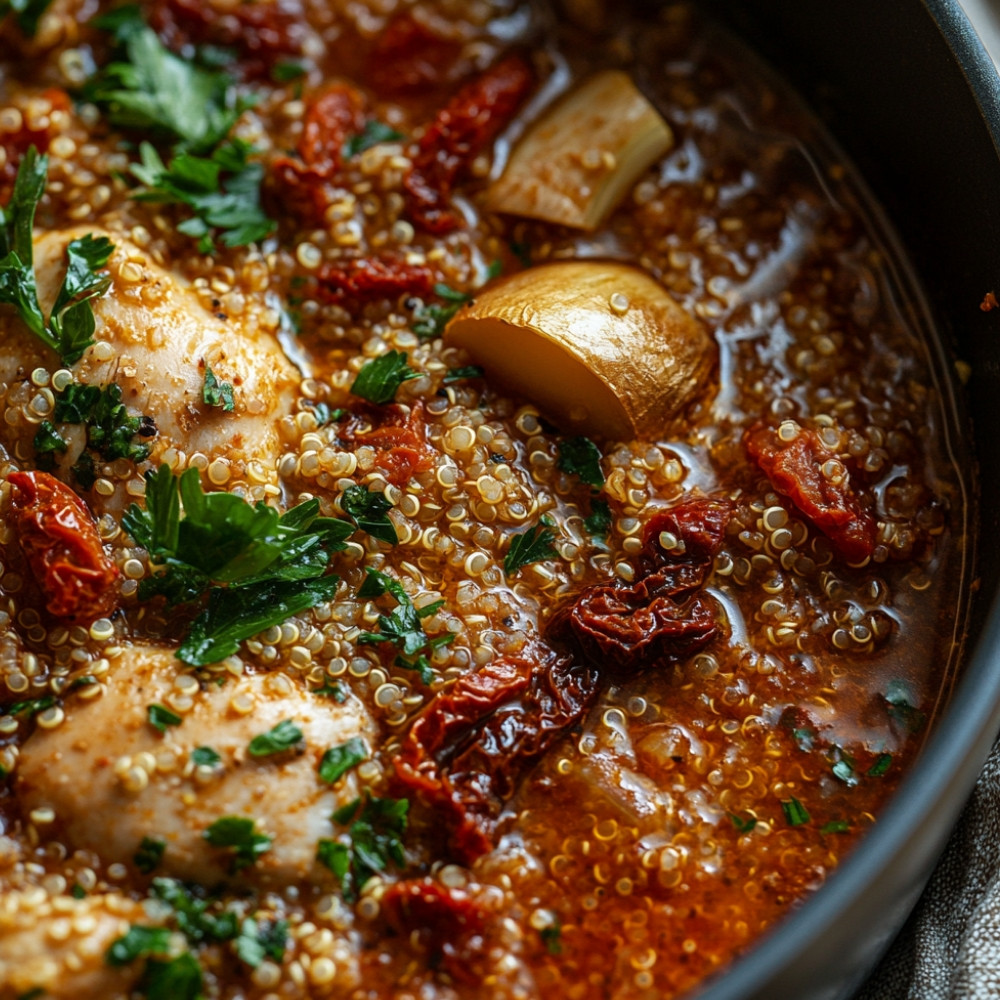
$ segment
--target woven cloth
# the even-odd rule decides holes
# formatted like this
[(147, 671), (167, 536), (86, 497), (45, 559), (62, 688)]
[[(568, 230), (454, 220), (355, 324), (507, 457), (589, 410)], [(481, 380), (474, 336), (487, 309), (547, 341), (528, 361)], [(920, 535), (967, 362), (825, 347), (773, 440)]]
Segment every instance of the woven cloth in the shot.
[(1000, 743), (993, 749), (957, 827), (914, 913), (872, 978), (855, 997), (860, 1000), (1000, 1000)]

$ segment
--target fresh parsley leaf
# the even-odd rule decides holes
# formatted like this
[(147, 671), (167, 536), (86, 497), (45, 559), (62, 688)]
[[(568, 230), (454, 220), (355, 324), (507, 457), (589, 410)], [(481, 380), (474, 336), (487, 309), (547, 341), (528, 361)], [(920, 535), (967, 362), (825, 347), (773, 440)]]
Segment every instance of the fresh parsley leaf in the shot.
[[(379, 632), (364, 632), (357, 639), (358, 644), (374, 644), (388, 641), (409, 656), (431, 649), (450, 641), (454, 637), (450, 634), (432, 639), (427, 636), (421, 624), (422, 619), (436, 613), (444, 602), (439, 601), (418, 610), (400, 583), (374, 569), (367, 568), (368, 577), (358, 592), (359, 597), (378, 597), (387, 592), (397, 601), (397, 606), (390, 615), (381, 614), (377, 620)], [(404, 662), (405, 667), (419, 669), (416, 665)]]
[(202, 399), (205, 404), (214, 407), (220, 407), (226, 412), (231, 412), (236, 408), (233, 394), (234, 388), (232, 384), (219, 381), (210, 367), (206, 364), (202, 393)]
[(894, 679), (889, 685), (884, 697), (890, 719), (906, 732), (911, 733), (917, 733), (923, 728), (926, 721), (926, 715), (916, 707), (916, 702), (909, 686), (904, 680)]
[(519, 533), (513, 534), (504, 562), (505, 577), (511, 577), (524, 566), (539, 561), (556, 557), (557, 553), (553, 545), (555, 535), (551, 529), (540, 523)]
[(87, 894), (85, 889), (78, 883), (74, 883), (70, 891), (71, 896), (75, 899), (81, 899), (85, 898)]
[(248, 748), (251, 755), (257, 757), (268, 756), (283, 752), (293, 748), (303, 742), (303, 733), (292, 721), (287, 719), (281, 721), (266, 733), (254, 737), (251, 741)]
[(422, 340), (428, 340), (440, 336), (448, 323), (462, 305), (471, 299), (471, 295), (453, 290), (447, 284), (437, 283), (434, 287), (435, 294), (450, 304), (444, 306), (435, 303), (425, 304), (417, 308), (414, 313), (412, 331)]
[(840, 833), (846, 833), (850, 831), (850, 826), (848, 821), (841, 819), (828, 822), (821, 827), (819, 831), (821, 834)]
[(192, 945), (204, 942), (222, 942), (231, 940), (236, 937), (238, 930), (236, 914), (229, 910), (224, 910), (220, 913), (209, 913), (212, 902), (199, 887), (189, 887), (173, 878), (156, 877), (152, 881), (151, 894), (171, 908), (177, 928)]
[(610, 505), (605, 499), (591, 499), (591, 514), (584, 519), (584, 525), (587, 531), (595, 538), (605, 538), (610, 528), (613, 520)]
[(601, 452), (591, 440), (583, 435), (562, 440), (558, 444), (558, 468), (569, 474), (576, 474), (582, 481), (599, 490), (604, 484), (605, 478), (600, 466)]
[(106, 237), (95, 238), (89, 234), (69, 243), (66, 248), (68, 268), (50, 315), (49, 328), (57, 344), (60, 355), (66, 364), (75, 363), (94, 342), (96, 323), (90, 301), (104, 294), (111, 285), (111, 277), (102, 271), (115, 247)]
[(64, 452), (68, 447), (67, 441), (60, 436), (51, 422), (46, 420), (40, 423), (33, 440), (34, 448), (37, 456), (51, 455), (57, 452)]
[(125, 935), (118, 938), (110, 945), (105, 954), (107, 964), (118, 966), (127, 965), (138, 958), (153, 954), (167, 954), (170, 943), (170, 931), (164, 927), (152, 927), (141, 925), (131, 925)]
[(472, 379), (484, 377), (484, 370), (481, 366), (475, 365), (461, 367), (454, 367), (449, 369), (443, 379), (443, 384), (450, 384), (467, 379)]
[(275, 82), (280, 83), (291, 82), (299, 79), (306, 75), (307, 71), (306, 67), (299, 62), (291, 61), (282, 61), (275, 64), (271, 70), (271, 79)]
[(832, 771), (835, 777), (850, 786), (856, 785), (859, 780), (855, 767), (855, 760), (838, 746), (833, 746), (831, 754)]
[(744, 817), (732, 812), (726, 813), (733, 825), (740, 834), (745, 834), (751, 832), (755, 827), (757, 823), (757, 818), (750, 816)]
[(331, 784), (335, 782), (348, 771), (368, 758), (368, 753), (363, 740), (359, 737), (353, 737), (344, 743), (328, 749), (324, 754), (319, 765), (319, 776), (322, 781)]
[[(435, 672), (431, 665), (429, 660), (425, 654), (421, 654), (409, 661), (404, 657), (400, 655), (395, 658), (394, 665), (403, 669), (416, 671), (422, 683), (429, 686), (434, 682), (435, 676)], [(453, 639), (452, 634), (447, 637)]]
[(166, 845), (164, 841), (144, 836), (137, 851), (133, 856), (133, 861), (139, 871), (144, 874), (148, 874), (157, 868), (162, 860)]
[(147, 717), (151, 725), (161, 733), (165, 733), (167, 726), (177, 726), (181, 724), (182, 720), (180, 716), (161, 705), (153, 703), (147, 706)]
[(5, 709), (5, 714), (12, 716), (17, 716), (21, 714), (25, 714), (29, 718), (33, 717), (43, 711), (57, 704), (57, 699), (53, 696), (48, 695), (35, 699), (29, 699), (16, 702), (12, 704)]
[(329, 404), (321, 401), (310, 404), (309, 408), (313, 413), (318, 427), (322, 427), (334, 422), (338, 422), (344, 418), (348, 411), (344, 408), (330, 408)]
[(192, 762), (197, 766), (201, 766), (214, 767), (220, 763), (222, 758), (212, 747), (202, 746), (194, 749), (191, 754)]
[(391, 861), (400, 866), (406, 862), (401, 835), (406, 831), (409, 802), (404, 799), (376, 798), (366, 791), (363, 804), (360, 797), (333, 813), (333, 820), (342, 825), (351, 824), (348, 831), (350, 839), (349, 847), (337, 841), (321, 840), (318, 847), (317, 857), (339, 878), (345, 899), (351, 903), (371, 877), (387, 868)]
[(355, 523), (360, 530), (364, 531), (372, 537), (391, 545), (398, 544), (398, 536), (392, 522), (387, 515), (392, 506), (382, 493), (369, 491), (365, 486), (355, 484), (345, 489), (341, 497), (341, 507)]
[(808, 812), (801, 802), (795, 797), (780, 802), (787, 823), (792, 827), (802, 825), (810, 821), (810, 816)]
[(203, 838), (212, 846), (230, 850), (232, 855), (230, 871), (233, 874), (254, 864), (260, 855), (270, 850), (273, 838), (266, 834), (255, 832), (255, 819), (239, 816), (225, 816), (211, 824), (203, 833)]
[[(50, 5), (51, 0), (0, 0), (0, 21), (10, 13), (14, 14), (17, 25), (25, 36), (31, 38), (35, 36), (41, 18)], [(39, 991), (38, 995), (42, 995), (43, 991)]]
[(203, 979), (200, 967), (194, 956), (190, 952), (186, 952), (168, 961), (151, 958), (147, 960), (145, 971), (139, 986), (146, 1000), (199, 1000), (202, 996)]
[(349, 137), (343, 146), (342, 152), (345, 157), (351, 158), (380, 143), (393, 142), (405, 138), (402, 133), (379, 121), (372, 119), (366, 123), (362, 132)]
[(288, 922), (283, 920), (257, 922), (252, 918), (245, 918), (241, 925), (239, 934), (235, 940), (236, 951), (239, 958), (252, 968), (257, 968), (266, 957), (278, 962), (282, 960), (287, 946), (288, 930)]
[(547, 951), (550, 955), (557, 956), (562, 954), (563, 949), (561, 939), (561, 935), (562, 929), (559, 923), (554, 923), (539, 930), (539, 936), (545, 946)]
[(891, 766), (893, 761), (892, 754), (888, 753), (881, 753), (867, 770), (866, 775), (870, 777), (880, 777), (887, 773)]
[(386, 404), (392, 402), (399, 387), (405, 381), (419, 377), (419, 373), (410, 368), (407, 363), (408, 357), (406, 352), (391, 350), (387, 353), (365, 363), (354, 380), (350, 392), (375, 404)]
[(314, 690), (315, 695), (331, 697), (338, 703), (344, 703), (347, 697), (347, 693), (339, 682), (335, 682), (332, 684), (326, 684)]

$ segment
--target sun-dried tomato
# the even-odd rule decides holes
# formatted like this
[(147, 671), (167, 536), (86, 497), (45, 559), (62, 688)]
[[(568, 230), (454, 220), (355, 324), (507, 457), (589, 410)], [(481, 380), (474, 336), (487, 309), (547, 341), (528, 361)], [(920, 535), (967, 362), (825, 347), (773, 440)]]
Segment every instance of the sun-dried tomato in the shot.
[(509, 122), (535, 84), (535, 75), (529, 63), (519, 55), (513, 54), (505, 58), (474, 80), (462, 87), (455, 96), (437, 115), (420, 140), (412, 168), (404, 179), (410, 217), (414, 224), (427, 231), (439, 235), (457, 228), (459, 220), (449, 206), (449, 197), (457, 180)]
[(8, 478), (13, 488), (12, 507), (18, 541), (34, 576), (44, 595), (48, 612), (69, 624), (87, 624), (112, 612), (117, 604), (119, 570), (104, 552), (94, 519), (80, 498), (68, 487), (51, 475), (43, 472), (13, 472)]
[(449, 832), (449, 847), (457, 859), (468, 864), (492, 848), (496, 821), (504, 802), (509, 798), (522, 774), (564, 731), (580, 719), (597, 693), (597, 671), (574, 664), (570, 658), (540, 652), (537, 659), (506, 657), (491, 662), (477, 672), (461, 678), (448, 691), (438, 694), (414, 722), (393, 762), (397, 783), (406, 791), (416, 793), (424, 803), (434, 809)]
[[(732, 508), (727, 499), (693, 498), (653, 516), (646, 529), (644, 550), (639, 565), (638, 579), (634, 584), (598, 585), (585, 589), (572, 603), (553, 618), (548, 634), (571, 641), (586, 659), (605, 665), (607, 672), (629, 674), (653, 662), (673, 662), (688, 656), (705, 646), (719, 628), (715, 603), (696, 591), (703, 586), (721, 545)], [(670, 536), (671, 548), (665, 549), (660, 538), (665, 534)]]
[(843, 463), (838, 462), (838, 479), (824, 475), (824, 466), (837, 456), (824, 446), (817, 432), (802, 427), (791, 441), (783, 441), (774, 428), (758, 424), (746, 431), (744, 442), (748, 453), (756, 461), (777, 492), (790, 498), (802, 514), (830, 539), (839, 555), (850, 563), (860, 563), (871, 556), (876, 544), (877, 526), (873, 517), (863, 506), (851, 486), (849, 474)]
[(430, 879), (412, 879), (389, 885), (380, 898), (380, 911), (390, 928), (423, 951), (431, 968), (441, 968), (453, 978), (470, 985), (482, 980), (475, 967), (484, 959), (484, 933), (486, 925), (486, 912), (466, 891), (446, 888)]
[(240, 56), (238, 68), (245, 77), (255, 79), (266, 77), (277, 61), (300, 54), (304, 38), (300, 13), (286, 1), (244, 3), (228, 6), (224, 13), (202, 0), (157, 0), (150, 12), (150, 23), (169, 47), (175, 50), (191, 45), (204, 44), (236, 49)]
[(363, 445), (376, 449), (375, 464), (390, 483), (402, 487), (417, 473), (426, 471), (433, 466), (434, 452), (428, 444), (422, 403), (418, 402), (409, 409), (398, 404), (376, 406), (362, 403), (357, 404), (346, 420), (338, 429), (338, 437), (343, 444), (355, 448)]
[(304, 218), (321, 219), (329, 203), (326, 188), (340, 169), (343, 157), (343, 147), (348, 138), (363, 129), (365, 118), (363, 97), (356, 89), (345, 84), (334, 84), (312, 99), (307, 110), (302, 134), (297, 147), (298, 156), (279, 156), (272, 161), (272, 168), (283, 202), (296, 214)]
[(435, 281), (434, 272), (425, 266), (409, 264), (399, 256), (382, 256), (348, 260), (324, 265), (318, 273), (320, 297), (327, 301), (336, 302), (348, 300), (358, 303), (398, 299), (403, 294), (419, 297), (426, 297), (432, 292)]
[(461, 51), (461, 44), (436, 33), (408, 12), (403, 12), (392, 19), (386, 28), (376, 40), (368, 57), (366, 75), (368, 82), (377, 93), (388, 96), (423, 93), (446, 82), (450, 72)]
[[(0, 202), (6, 203), (11, 193), (21, 159), (31, 146), (35, 146), (39, 153), (46, 153), (53, 136), (52, 114), (37, 118), (22, 115), (20, 128), (15, 131), (0, 133), (0, 147), (4, 151), (3, 164), (0, 168)], [(45, 91), (40, 95), (41, 99), (48, 102), (53, 112), (66, 111), (70, 108), (70, 100), (65, 91), (53, 88)]]

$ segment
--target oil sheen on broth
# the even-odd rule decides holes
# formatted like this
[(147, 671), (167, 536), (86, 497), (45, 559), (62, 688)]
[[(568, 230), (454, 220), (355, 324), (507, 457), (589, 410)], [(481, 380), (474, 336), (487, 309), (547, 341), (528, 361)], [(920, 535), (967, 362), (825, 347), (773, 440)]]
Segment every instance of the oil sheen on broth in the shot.
[(871, 826), (916, 755), (950, 689), (964, 619), (968, 505), (951, 388), (912, 282), (856, 178), (791, 96), (728, 38), (674, 4), (641, 22), (584, 2), (554, 14), (515, 3), (152, 2), (139, 9), (58, 0), (0, 16), (0, 436), (3, 514), (0, 560), (0, 997), (299, 998), (672, 997), (714, 975), (817, 888)]

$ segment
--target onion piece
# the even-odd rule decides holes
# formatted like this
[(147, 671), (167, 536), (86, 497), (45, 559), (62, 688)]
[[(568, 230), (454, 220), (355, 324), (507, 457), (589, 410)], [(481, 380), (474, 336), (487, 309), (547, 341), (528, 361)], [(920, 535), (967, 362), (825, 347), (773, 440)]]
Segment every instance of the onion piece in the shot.
[(539, 219), (588, 231), (600, 226), (648, 167), (673, 146), (672, 130), (624, 72), (609, 69), (591, 77), (548, 110), (526, 133), (515, 147), (503, 174), (486, 192), (486, 206), (494, 211)]
[(717, 357), (714, 343), (701, 324), (683, 310), (654, 278), (638, 268), (614, 262), (568, 261), (538, 266), (497, 281), (464, 306), (446, 327), (445, 342), (464, 348), (492, 379), (509, 390), (530, 399), (566, 431), (620, 440), (666, 434), (688, 404), (704, 392)]

